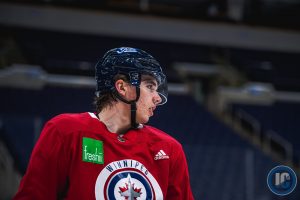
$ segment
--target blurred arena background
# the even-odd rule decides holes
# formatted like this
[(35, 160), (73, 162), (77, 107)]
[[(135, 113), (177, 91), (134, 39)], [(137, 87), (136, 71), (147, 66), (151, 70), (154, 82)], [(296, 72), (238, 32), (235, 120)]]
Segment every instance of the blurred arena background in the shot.
[(276, 196), (267, 188), (267, 174), (274, 167), (281, 164), (290, 166), (300, 176), (300, 44), (300, 0), (91, 0), (9, 0), (0, 2), (0, 179), (0, 200), (11, 199), (18, 187), (19, 182), (26, 169), (32, 149), (45, 122), (55, 115), (66, 112), (78, 112), (95, 111), (92, 104), (94, 93), (94, 64), (108, 49), (121, 46), (132, 46), (146, 50), (158, 59), (167, 72), (170, 95), (168, 105), (159, 108), (150, 122), (173, 136), (182, 143), (187, 155), (193, 192), (196, 200), (247, 200), (300, 199), (299, 184), (293, 193), (283, 197)]

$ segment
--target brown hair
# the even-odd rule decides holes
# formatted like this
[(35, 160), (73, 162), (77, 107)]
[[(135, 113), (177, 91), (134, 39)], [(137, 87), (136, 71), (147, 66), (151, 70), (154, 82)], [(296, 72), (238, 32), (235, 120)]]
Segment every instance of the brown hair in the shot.
[[(113, 103), (116, 102), (117, 102), (117, 98), (113, 91), (110, 91), (99, 95), (99, 97), (96, 96), (94, 99), (94, 104), (96, 108), (96, 113), (99, 114), (105, 107), (109, 106), (109, 107), (113, 106)], [(114, 83), (118, 80), (124, 80), (125, 82), (129, 82), (127, 76), (122, 74), (117, 74), (114, 78)]]

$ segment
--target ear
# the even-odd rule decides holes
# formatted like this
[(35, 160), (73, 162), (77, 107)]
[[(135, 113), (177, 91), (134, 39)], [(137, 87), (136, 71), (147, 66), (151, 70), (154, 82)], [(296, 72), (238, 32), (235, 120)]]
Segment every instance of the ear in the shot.
[(128, 85), (124, 80), (120, 79), (118, 79), (115, 83), (115, 87), (117, 91), (121, 96), (125, 96), (126, 93), (128, 89)]

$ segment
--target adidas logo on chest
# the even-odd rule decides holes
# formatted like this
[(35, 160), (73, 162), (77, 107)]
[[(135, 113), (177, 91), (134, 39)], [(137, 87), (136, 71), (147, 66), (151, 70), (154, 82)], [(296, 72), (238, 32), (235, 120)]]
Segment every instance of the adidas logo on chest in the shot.
[(169, 156), (162, 150), (161, 150), (155, 155), (154, 160), (169, 159)]

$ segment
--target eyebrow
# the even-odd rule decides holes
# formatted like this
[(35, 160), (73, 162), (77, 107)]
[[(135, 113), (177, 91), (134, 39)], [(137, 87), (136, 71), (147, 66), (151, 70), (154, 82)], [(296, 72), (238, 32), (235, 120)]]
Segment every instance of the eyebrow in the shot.
[(148, 83), (149, 85), (149, 83), (155, 86), (157, 86), (157, 83), (151, 78), (144, 78), (146, 79), (142, 79), (142, 81)]

